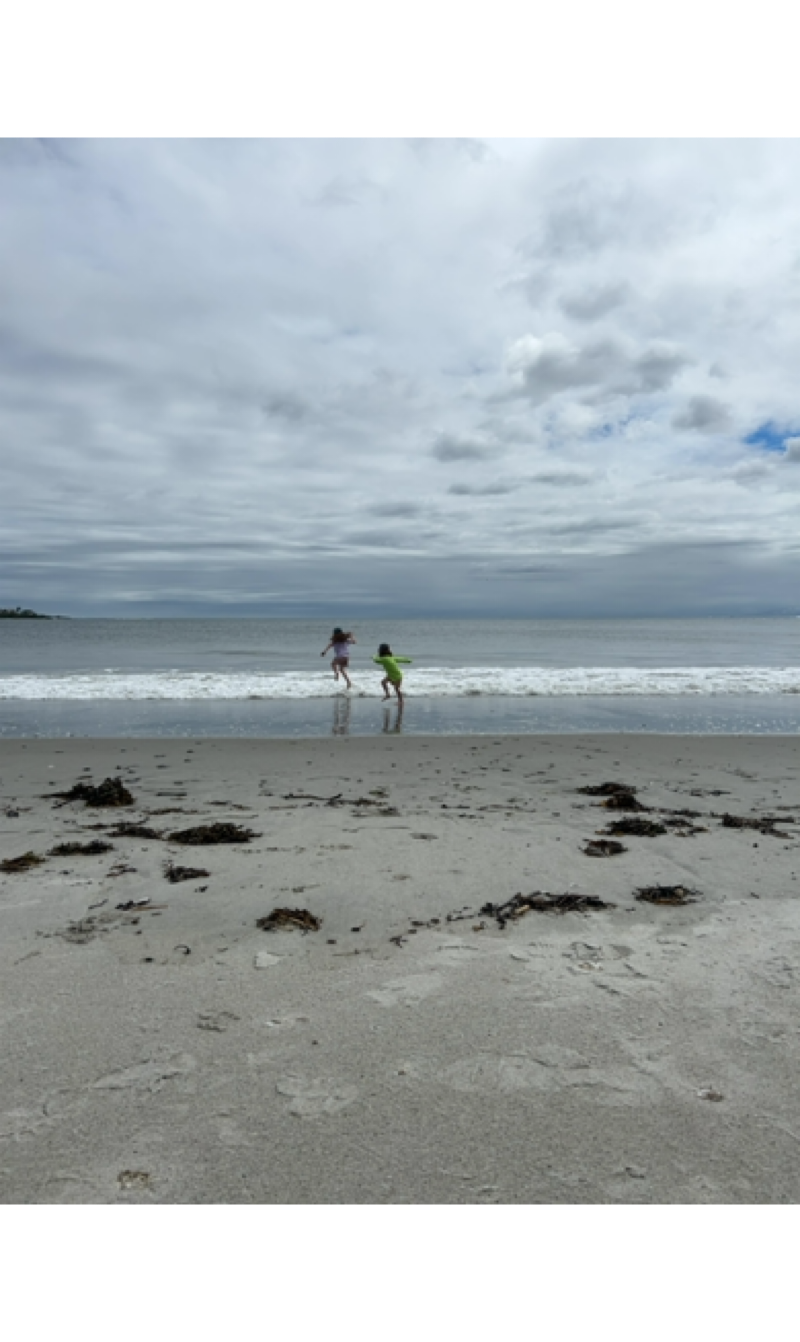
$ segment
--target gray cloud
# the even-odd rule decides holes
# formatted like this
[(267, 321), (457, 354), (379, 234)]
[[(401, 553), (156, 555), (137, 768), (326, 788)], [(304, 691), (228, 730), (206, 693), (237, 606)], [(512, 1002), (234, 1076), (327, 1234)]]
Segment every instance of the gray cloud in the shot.
[(109, 358), (85, 352), (75, 352), (69, 348), (60, 348), (46, 342), (46, 337), (41, 341), (30, 340), (20, 332), (0, 327), (0, 356), (6, 377), (36, 383), (45, 378), (57, 386), (66, 384), (73, 386), (78, 381), (95, 385), (99, 382), (121, 382), (124, 374), (124, 366)]
[(733, 480), (740, 485), (747, 485), (768, 479), (771, 474), (771, 467), (763, 461), (749, 461), (736, 466), (731, 474)]
[(606, 517), (583, 518), (579, 521), (553, 522), (546, 520), (541, 523), (542, 531), (549, 535), (572, 537), (580, 539), (589, 535), (595, 535), (637, 529), (640, 525), (640, 519), (624, 516)]
[(557, 487), (573, 488), (587, 486), (594, 478), (591, 473), (577, 470), (554, 470), (538, 472), (528, 478), (533, 483), (542, 484)]
[[(580, 162), (576, 161), (569, 179), (556, 185), (546, 194), (540, 219), (526, 241), (526, 251), (535, 255), (545, 254), (560, 263), (580, 264), (597, 262), (606, 253), (636, 254), (643, 247), (660, 251), (685, 225), (685, 213), (673, 199), (669, 208), (659, 207), (656, 193), (649, 190), (648, 175), (653, 166), (646, 163), (646, 146), (642, 143), (628, 145), (620, 157), (625, 157), (631, 174), (611, 172), (601, 175), (594, 170), (589, 154)], [(612, 148), (606, 163), (613, 161), (615, 152)], [(577, 160), (581, 150), (571, 156)]]
[(673, 426), (682, 431), (718, 432), (730, 427), (731, 417), (729, 409), (725, 404), (714, 398), (706, 395), (697, 395), (690, 398), (686, 406), (673, 417), (672, 422)]
[(687, 355), (668, 342), (654, 342), (639, 352), (628, 350), (620, 340), (606, 337), (580, 346), (556, 331), (541, 337), (525, 335), (513, 343), (507, 355), (507, 366), (520, 392), (539, 405), (561, 392), (576, 389), (592, 389), (595, 401), (617, 395), (632, 396), (648, 394), (667, 388), (681, 369), (689, 363)]
[(427, 166), (457, 157), (474, 164), (482, 164), (493, 160), (496, 156), (490, 145), (483, 140), (472, 137), (439, 138), (423, 137), (412, 137), (405, 142), (423, 164)]
[(396, 502), (389, 502), (372, 505), (367, 511), (374, 516), (405, 518), (416, 518), (424, 512), (422, 505), (406, 501), (398, 501)]
[(291, 422), (298, 422), (304, 420), (308, 417), (310, 410), (308, 403), (294, 394), (288, 393), (286, 394), (276, 394), (268, 398), (263, 405), (264, 412), (267, 416)]
[(567, 315), (581, 322), (597, 320), (622, 305), (628, 296), (628, 285), (623, 282), (614, 282), (562, 295), (559, 301), (562, 309)]
[(355, 206), (371, 199), (383, 199), (384, 193), (379, 184), (365, 177), (351, 177), (337, 175), (329, 180), (315, 198), (313, 203), (324, 206)]
[(417, 527), (400, 529), (390, 527), (384, 528), (353, 530), (347, 537), (352, 544), (369, 548), (389, 548), (418, 550), (421, 543), (429, 543), (442, 533), (435, 528), (428, 526), (421, 529)]
[(399, 564), (394, 542), (382, 547), (370, 542), (369, 563), (351, 554), (337, 554), (335, 563), (321, 563), (319, 557), (207, 564), (195, 553), (185, 561), (160, 559), (151, 552), (136, 569), (107, 557), (86, 567), (93, 554), (77, 541), (59, 552), (48, 572), (0, 552), (9, 602), (34, 582), (41, 583), (52, 609), (74, 614), (117, 613), (123, 598), (130, 614), (212, 614), (222, 607), (230, 613), (258, 614), (267, 607), (275, 612), (324, 616), (347, 595), (348, 608), (367, 614), (374, 610), (437, 616), (465, 614), (496, 616), (526, 614), (541, 618), (666, 617), (681, 615), (730, 615), (796, 611), (800, 550), (777, 555), (769, 547), (738, 542), (631, 545), (615, 553), (552, 555), (552, 545), (546, 561), (523, 561), (507, 549), (488, 559), (478, 551), (432, 559), (410, 553)]
[(448, 494), (462, 496), (498, 496), (507, 495), (517, 488), (517, 484), (496, 482), (480, 486), (475, 486), (460, 482), (452, 484), (448, 487)]
[[(796, 573), (797, 438), (773, 454), (735, 439), (735, 425), (796, 424), (800, 317), (796, 239), (800, 234), (800, 141), (427, 141), (296, 139), (0, 141), (2, 312), (0, 320), (0, 520), (4, 604), (116, 613), (149, 608), (304, 610), (345, 591), (372, 608), (386, 599), (423, 611), (469, 611), (477, 569), (486, 608), (514, 614), (524, 578), (504, 586), (507, 566), (553, 569), (536, 578), (541, 613), (728, 610), (771, 601)], [(691, 433), (718, 435), (704, 446)]]
[(680, 350), (665, 342), (658, 342), (632, 360), (631, 369), (633, 376), (628, 385), (630, 389), (629, 394), (660, 391), (670, 386), (676, 375), (692, 361)]
[(497, 455), (499, 450), (496, 444), (491, 443), (479, 437), (460, 436), (440, 432), (430, 451), (432, 456), (440, 462), (489, 460)]

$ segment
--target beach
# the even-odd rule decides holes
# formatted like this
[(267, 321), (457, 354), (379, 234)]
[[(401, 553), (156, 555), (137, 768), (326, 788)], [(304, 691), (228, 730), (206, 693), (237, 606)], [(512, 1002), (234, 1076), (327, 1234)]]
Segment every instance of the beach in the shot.
[[(3, 1203), (512, 1204), (611, 1204), (794, 1203), (800, 1199), (800, 1032), (800, 749), (797, 736), (604, 735), (553, 735), (4, 740), (0, 757), (0, 863), (33, 854), (40, 862), (0, 871), (1, 966), (0, 1199)], [(117, 779), (132, 799), (127, 805), (96, 805), (71, 789)], [(198, 829), (225, 842), (186, 842), (171, 836)], [(101, 851), (52, 853), (60, 845), (111, 845)], [(621, 844), (623, 851), (589, 856), (587, 844)]]

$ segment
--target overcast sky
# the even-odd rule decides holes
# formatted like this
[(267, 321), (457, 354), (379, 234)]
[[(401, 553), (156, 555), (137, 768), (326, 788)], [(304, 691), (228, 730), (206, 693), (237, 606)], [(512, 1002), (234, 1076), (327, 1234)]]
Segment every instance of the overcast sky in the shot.
[(640, 615), (800, 613), (800, 142), (795, 140), (106, 140), (0, 141), (0, 603), (73, 614), (223, 614)]

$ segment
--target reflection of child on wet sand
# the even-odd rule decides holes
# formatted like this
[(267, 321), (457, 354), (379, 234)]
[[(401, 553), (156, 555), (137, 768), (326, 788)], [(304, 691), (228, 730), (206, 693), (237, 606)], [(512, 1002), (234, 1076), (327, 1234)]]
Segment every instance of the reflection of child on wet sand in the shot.
[(345, 681), (348, 689), (352, 688), (347, 669), (349, 662), (349, 655), (350, 645), (357, 643), (352, 632), (346, 632), (336, 626), (326, 647), (320, 655), (324, 656), (333, 647), (334, 654), (331, 664), (335, 680), (338, 681), (340, 672)]
[(383, 667), (387, 673), (381, 683), (384, 690), (384, 700), (390, 699), (390, 688), (393, 687), (397, 696), (398, 702), (401, 707), (404, 701), (401, 688), (403, 675), (399, 668), (398, 663), (411, 664), (412, 659), (406, 657), (393, 655), (388, 644), (383, 643), (379, 647), (378, 656), (373, 657), (373, 661)]

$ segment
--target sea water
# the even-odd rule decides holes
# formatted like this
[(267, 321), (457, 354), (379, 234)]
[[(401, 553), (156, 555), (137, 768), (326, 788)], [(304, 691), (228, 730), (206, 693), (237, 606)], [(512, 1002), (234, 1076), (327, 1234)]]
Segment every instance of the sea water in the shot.
[[(363, 621), (355, 625), (351, 665), (352, 692), (333, 680), (328, 656), (319, 656), (332, 631), (317, 621), (282, 619), (188, 619), (148, 620), (0, 620), (0, 736), (293, 736), (450, 733), (638, 731), (707, 733), (796, 733), (800, 728), (800, 619), (633, 620), (629, 621), (445, 620)], [(381, 703), (381, 669), (370, 660), (382, 641), (413, 661), (406, 669), (404, 711)]]

